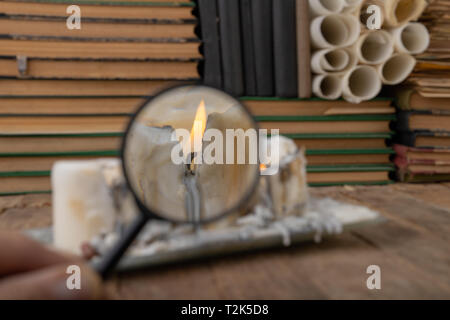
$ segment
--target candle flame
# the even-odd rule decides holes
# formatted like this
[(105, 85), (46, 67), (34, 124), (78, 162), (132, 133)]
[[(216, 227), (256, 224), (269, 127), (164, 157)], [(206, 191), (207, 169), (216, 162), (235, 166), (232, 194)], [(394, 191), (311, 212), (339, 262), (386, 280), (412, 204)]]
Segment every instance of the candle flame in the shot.
[(261, 163), (260, 166), (260, 171), (262, 172), (267, 169), (267, 166), (266, 165)]
[[(202, 99), (197, 109), (193, 125), (190, 133), (190, 137), (191, 145), (193, 145), (197, 138), (198, 139), (202, 139), (206, 126), (207, 117), (206, 113), (204, 100)], [(196, 151), (195, 149), (194, 152)]]

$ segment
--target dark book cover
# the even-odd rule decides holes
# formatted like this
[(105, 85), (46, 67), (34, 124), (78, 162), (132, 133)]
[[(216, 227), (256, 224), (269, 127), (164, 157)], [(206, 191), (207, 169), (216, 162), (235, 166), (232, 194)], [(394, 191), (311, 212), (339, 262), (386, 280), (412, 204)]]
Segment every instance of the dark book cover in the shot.
[[(418, 137), (432, 137), (449, 138), (450, 140), (450, 132), (438, 131), (440, 132), (426, 131), (406, 131), (402, 132), (397, 132), (394, 138), (394, 140), (396, 143), (410, 147), (417, 147), (416, 141)], [(428, 147), (441, 148), (443, 147), (435, 146), (426, 146)]]
[(203, 64), (203, 83), (218, 88), (222, 88), (222, 78), (220, 45), (219, 38), (219, 30), (217, 12), (217, 6), (216, 1), (206, 0), (198, 0), (199, 13), (200, 19), (200, 27), (203, 46), (204, 61)]
[(220, 37), (223, 78), (223, 87), (225, 91), (235, 96), (242, 96), (244, 93), (244, 81), (242, 55), (241, 44), (240, 27), (239, 0), (218, 0), (219, 14)]
[(273, 34), (272, 11), (272, 0), (251, 0), (252, 4), (253, 30), (254, 42), (256, 74), (257, 96), (274, 96), (274, 77), (273, 54)]
[(309, 5), (308, 0), (296, 0), (296, 14), (297, 30), (296, 34), (297, 38), (297, 63), (298, 85), (298, 96), (301, 98), (310, 98), (312, 94), (311, 81), (311, 69), (310, 62), (311, 58), (310, 37), (310, 28)]
[(244, 70), (245, 92), (246, 96), (257, 96), (256, 77), (255, 54), (254, 43), (252, 15), (252, 0), (240, 0), (241, 18), (241, 26), (242, 44), (243, 54)]
[(297, 60), (297, 48), (296, 25), (296, 0), (284, 0), (282, 1), (273, 1), (273, 37), (274, 59), (275, 87), (275, 92), (278, 97), (298, 97)]
[(400, 111), (398, 112), (397, 113), (397, 120), (394, 124), (394, 129), (399, 132), (404, 132), (411, 131), (410, 128), (410, 122), (409, 122), (412, 112), (408, 111)]
[[(432, 128), (411, 128), (411, 117), (414, 116), (428, 115), (429, 116), (442, 116), (448, 118), (450, 114), (447, 110), (413, 110), (409, 111), (399, 110), (397, 113), (397, 121), (393, 125), (393, 129), (398, 132), (419, 131), (433, 131)], [(434, 131), (445, 132), (449, 130), (443, 127), (439, 130)]]

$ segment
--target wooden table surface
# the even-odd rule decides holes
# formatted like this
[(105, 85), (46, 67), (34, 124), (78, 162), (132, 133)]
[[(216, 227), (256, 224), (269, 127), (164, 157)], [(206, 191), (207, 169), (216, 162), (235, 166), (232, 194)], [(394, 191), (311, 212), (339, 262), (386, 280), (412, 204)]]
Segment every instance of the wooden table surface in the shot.
[[(411, 185), (395, 184), (390, 186), (316, 188), (311, 190), (312, 195), (332, 198), (368, 206), (378, 211), (387, 219), (385, 223), (332, 237), (319, 244), (307, 243), (290, 248), (256, 252), (170, 266), (116, 276), (108, 285), (118, 298), (147, 299), (418, 299), (450, 299), (450, 184)], [(51, 199), (49, 195), (29, 195), (10, 197), (0, 197), (0, 230), (20, 230), (48, 226), (51, 222)], [(369, 290), (366, 286), (366, 268), (370, 265), (378, 265), (381, 269), (381, 290)]]

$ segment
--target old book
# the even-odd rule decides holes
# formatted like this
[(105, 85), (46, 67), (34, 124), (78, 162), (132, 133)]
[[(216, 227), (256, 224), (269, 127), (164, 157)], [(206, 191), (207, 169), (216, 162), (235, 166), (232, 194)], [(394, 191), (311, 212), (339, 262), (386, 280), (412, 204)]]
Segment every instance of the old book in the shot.
[[(93, 96), (72, 96), (68, 97), (54, 96), (47, 96), (38, 98), (34, 97), (16, 97), (4, 98), (0, 97), (0, 114), (31, 114), (35, 113), (50, 114), (93, 114), (132, 113), (144, 98), (136, 97), (104, 96), (91, 97)], [(349, 103), (342, 100), (334, 101), (326, 101), (316, 98), (308, 100), (298, 100), (296, 99), (288, 100), (269, 98), (243, 97), (241, 100), (253, 114), (259, 116), (282, 115), (288, 116), (313, 115), (342, 115), (365, 114), (392, 114), (396, 111), (391, 105), (391, 100), (387, 99), (379, 99), (365, 102), (358, 105)], [(129, 87), (126, 82), (120, 81), (123, 85), (120, 92), (127, 96), (125, 90), (132, 90), (131, 86), (139, 86), (139, 82), (132, 81)], [(61, 86), (62, 90), (62, 84), (55, 81), (55, 85)], [(144, 92), (142, 96), (149, 94), (151, 92)], [(22, 82), (14, 82), (19, 86)], [(100, 86), (105, 82), (101, 81), (98, 86)], [(81, 87), (83, 82), (79, 81)], [(96, 83), (91, 81), (88, 83)], [(77, 82), (68, 81), (72, 83)]]
[(273, 39), (274, 61), (275, 89), (275, 95), (279, 97), (298, 97), (298, 81), (297, 77), (298, 73), (297, 60), (298, 55), (297, 50), (296, 21), (296, 0), (285, 0), (281, 1), (273, 1)]
[(409, 165), (415, 164), (416, 165), (434, 165), (439, 166), (443, 165), (447, 166), (450, 165), (450, 148), (414, 148), (402, 145), (394, 145), (394, 149), (396, 153), (396, 162)]
[[(310, 186), (319, 186), (363, 184), (385, 184), (390, 182), (389, 174), (394, 168), (390, 165), (336, 165), (332, 166), (314, 165), (307, 168), (307, 181)], [(0, 195), (26, 194), (29, 193), (47, 193), (51, 191), (50, 176), (50, 171), (20, 171), (18, 172), (0, 172)]]
[(385, 98), (381, 98), (356, 104), (349, 103), (343, 100), (332, 101), (324, 100), (318, 98), (306, 99), (290, 99), (268, 98), (245, 97), (241, 99), (243, 102), (254, 115), (261, 116), (281, 115), (288, 116), (315, 115), (344, 115), (367, 114), (391, 114), (395, 113), (395, 108), (391, 104), (391, 99)]
[(116, 149), (109, 151), (93, 151), (89, 152), (85, 151), (81, 152), (47, 152), (27, 153), (23, 154), (19, 153), (10, 153), (6, 154), (0, 153), (0, 165), (2, 172), (36, 171), (50, 171), (53, 165), (56, 161), (73, 160), (87, 160), (108, 157), (117, 157), (119, 153)]
[(94, 97), (117, 97), (115, 96), (140, 98), (145, 96), (149, 96), (167, 87), (177, 84), (187, 84), (193, 82), (187, 81), (168, 81), (162, 80), (158, 81), (148, 80), (51, 80), (7, 79), (0, 79), (0, 98), (13, 97), (59, 97), (63, 96)]
[(0, 98), (0, 115), (37, 114), (65, 114), (69, 115), (82, 114), (130, 114), (134, 112), (141, 103), (145, 100), (139, 97), (101, 96), (94, 97), (90, 96), (51, 96), (37, 97), (33, 96), (29, 97), (16, 97), (12, 96), (7, 98)]
[(390, 148), (382, 148), (380, 149), (336, 149), (310, 150), (306, 149), (306, 153), (307, 163), (310, 165), (331, 165), (354, 164), (389, 164), (391, 155), (395, 152)]
[(145, 39), (160, 38), (164, 39), (173, 38), (197, 39), (194, 30), (196, 23), (196, 19), (174, 20), (167, 20), (135, 19), (93, 18), (87, 18), (83, 16), (81, 29), (74, 30), (68, 29), (66, 25), (67, 15), (56, 17), (29, 16), (23, 15), (18, 16), (4, 15), (0, 15), (0, 33), (3, 35), (22, 35), (35, 36), (58, 37), (72, 37), (105, 40), (103, 39)]
[(243, 66), (241, 44), (239, 6), (239, 0), (218, 0), (220, 33), (221, 55), (223, 78), (223, 89), (232, 95), (237, 96), (242, 96), (244, 92), (244, 83)]
[(219, 29), (217, 13), (217, 5), (216, 1), (204, 0), (198, 0), (201, 34), (203, 45), (203, 53), (204, 57), (203, 66), (203, 80), (205, 84), (218, 88), (222, 88), (222, 79), (221, 56), (220, 48)]
[(308, 183), (313, 186), (356, 184), (384, 184), (390, 182), (390, 174), (395, 168), (391, 165), (336, 165), (332, 166), (324, 165), (314, 165), (308, 166), (307, 175)]
[(115, 60), (104, 60), (50, 59), (27, 59), (27, 66), (24, 72), (20, 72), (16, 58), (0, 58), (0, 72), (3, 77), (31, 78), (46, 79), (130, 79), (134, 80), (141, 79), (170, 79), (199, 80), (198, 63), (195, 58), (193, 61), (137, 61)]
[(4, 173), (0, 172), (0, 196), (21, 194), (36, 193), (46, 193), (50, 192), (51, 188), (49, 173), (50, 174), (47, 170), (46, 172), (14, 172), (10, 173), (8, 172)]
[(273, 45), (273, 33), (272, 0), (252, 0), (252, 16), (254, 41), (256, 77), (257, 87), (257, 96), (273, 96), (275, 91), (274, 84)]
[(63, 134), (0, 134), (0, 154), (22, 154), (33, 155), (45, 153), (84, 152), (94, 152), (110, 150), (120, 150), (123, 132), (111, 133)]
[(0, 117), (0, 125), (3, 134), (34, 134), (79, 133), (102, 133), (119, 132), (123, 131), (130, 118), (129, 116), (117, 115), (104, 115), (102, 116), (12, 116)]
[(134, 41), (108, 42), (79, 41), (81, 39), (75, 39), (71, 41), (64, 37), (49, 39), (42, 37), (25, 36), (17, 37), (7, 36), (0, 39), (0, 55), (7, 56), (16, 56), (21, 55), (30, 58), (71, 58), (112, 59), (116, 58), (129, 59), (197, 59), (201, 58), (199, 51), (200, 42), (196, 41), (173, 41), (169, 39), (165, 41), (140, 42)]
[(413, 172), (400, 173), (400, 171), (397, 172), (397, 177), (401, 182), (414, 183), (429, 183), (442, 182), (446, 182), (450, 181), (450, 174), (433, 174), (411, 173)]
[[(88, 0), (82, 2), (82, 14), (83, 18), (101, 18), (134, 19), (193, 19), (192, 8), (196, 5), (192, 2), (170, 1), (118, 1), (101, 3), (94, 0), (90, 1)], [(15, 1), (0, 1), (0, 13), (11, 15), (59, 16), (67, 16), (66, 10), (69, 4), (56, 0), (49, 0), (44, 3), (43, 2)]]
[(418, 131), (414, 132), (410, 131), (404, 132), (398, 132), (395, 137), (395, 141), (400, 144), (412, 147), (438, 148), (450, 148), (450, 132), (438, 131), (440, 132), (426, 131)]
[(396, 102), (396, 106), (401, 109), (406, 111), (407, 110), (450, 110), (450, 98), (428, 98), (423, 96), (415, 90), (401, 90), (397, 93)]
[(257, 54), (255, 50), (254, 43), (253, 17), (252, 10), (252, 0), (240, 0), (241, 27), (242, 45), (243, 54), (244, 70), (245, 91), (245, 95), (250, 96), (257, 96), (257, 82), (256, 73), (255, 54)]
[(404, 131), (450, 131), (450, 113), (440, 113), (436, 111), (400, 111), (398, 114), (396, 129), (401, 132)]
[(317, 134), (306, 133), (302, 134), (287, 134), (286, 136), (293, 139), (298, 147), (302, 147), (308, 150), (339, 149), (343, 150), (354, 149), (381, 149), (385, 148), (391, 138), (391, 133), (345, 133), (335, 134), (319, 133)]
[(396, 119), (394, 116), (384, 115), (372, 115), (368, 116), (358, 115), (352, 116), (266, 116), (257, 116), (256, 118), (259, 122), (260, 129), (279, 129), (281, 134), (312, 133), (356, 133), (360, 132), (371, 133), (385, 133), (390, 131), (390, 120)]
[(299, 98), (310, 98), (312, 93), (311, 78), (310, 51), (311, 53), (310, 42), (310, 31), (309, 6), (307, 0), (296, 0), (296, 23), (297, 63), (298, 93)]

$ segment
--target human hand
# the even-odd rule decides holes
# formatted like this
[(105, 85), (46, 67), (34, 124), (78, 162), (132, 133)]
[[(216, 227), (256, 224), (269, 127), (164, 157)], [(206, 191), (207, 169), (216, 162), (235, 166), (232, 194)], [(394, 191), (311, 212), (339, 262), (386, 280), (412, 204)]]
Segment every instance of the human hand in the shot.
[[(0, 233), (0, 299), (99, 299), (103, 297), (103, 291), (102, 282), (98, 274), (80, 258), (60, 253), (44, 246), (28, 238), (17, 233), (4, 232), (6, 233)], [(71, 265), (76, 265), (80, 267), (81, 288), (70, 290), (66, 284), (70, 274), (66, 273), (67, 269)]]

